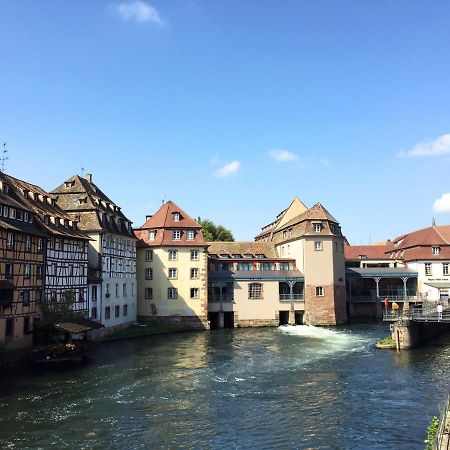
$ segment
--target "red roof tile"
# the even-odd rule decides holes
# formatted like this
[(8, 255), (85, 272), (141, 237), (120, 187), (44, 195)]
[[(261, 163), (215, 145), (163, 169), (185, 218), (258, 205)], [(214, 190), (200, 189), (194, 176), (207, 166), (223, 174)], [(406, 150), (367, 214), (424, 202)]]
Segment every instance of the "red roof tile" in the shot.
[(345, 245), (344, 248), (345, 259), (349, 260), (360, 259), (360, 256), (364, 256), (364, 259), (373, 260), (381, 260), (390, 259), (389, 254), (384, 253), (390, 249), (387, 245), (369, 245), (355, 246)]

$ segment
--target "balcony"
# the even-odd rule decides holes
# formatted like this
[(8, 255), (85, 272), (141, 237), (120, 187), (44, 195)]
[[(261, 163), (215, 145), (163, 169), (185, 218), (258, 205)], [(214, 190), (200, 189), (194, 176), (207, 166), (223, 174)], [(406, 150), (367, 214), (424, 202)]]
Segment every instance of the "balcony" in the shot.
[[(298, 294), (292, 294), (292, 300), (295, 302), (303, 302), (304, 300), (304, 294), (300, 293), (296, 293)], [(280, 292), (279, 297), (280, 302), (290, 302), (291, 300), (290, 294), (289, 293), (285, 294)]]

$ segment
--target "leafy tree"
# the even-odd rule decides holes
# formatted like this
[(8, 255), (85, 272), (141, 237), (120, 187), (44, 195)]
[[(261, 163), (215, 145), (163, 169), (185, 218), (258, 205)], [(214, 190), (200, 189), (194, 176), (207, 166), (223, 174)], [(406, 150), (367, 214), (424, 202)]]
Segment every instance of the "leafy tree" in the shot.
[(217, 225), (212, 221), (208, 219), (204, 219), (198, 218), (197, 222), (202, 226), (202, 232), (205, 240), (210, 242), (215, 241), (228, 241), (233, 242), (234, 238), (231, 231), (227, 229), (221, 225)]
[(74, 311), (73, 307), (76, 300), (76, 296), (74, 290), (66, 290), (59, 301), (52, 300), (48, 297), (45, 298), (42, 307), (42, 324), (52, 324), (60, 322), (69, 322), (73, 319), (83, 317), (83, 313), (79, 311)]

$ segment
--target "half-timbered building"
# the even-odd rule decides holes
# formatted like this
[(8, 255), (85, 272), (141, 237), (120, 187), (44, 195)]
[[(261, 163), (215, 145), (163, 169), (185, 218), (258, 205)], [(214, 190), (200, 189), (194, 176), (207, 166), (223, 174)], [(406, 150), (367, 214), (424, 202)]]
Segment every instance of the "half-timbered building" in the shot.
[(131, 226), (132, 222), (123, 214), (120, 207), (113, 202), (97, 185), (93, 183), (91, 174), (87, 174), (85, 179), (77, 175), (71, 177), (51, 192), (56, 198), (57, 205), (78, 222), (78, 227), (90, 237), (89, 249), (88, 294), (90, 318), (100, 321), (106, 327), (116, 327), (135, 322), (137, 315), (136, 256), (136, 240)]
[(0, 173), (0, 342), (8, 349), (20, 349), (30, 347), (32, 343), (32, 334), (33, 326), (40, 316), (39, 308), (43, 298), (45, 272), (44, 267), (46, 246), (48, 235), (35, 220), (33, 211), (21, 203), (16, 191), (6, 181), (4, 176)]
[(61, 301), (64, 296), (70, 293), (74, 301), (73, 309), (82, 312), (87, 312), (87, 282), (88, 248), (89, 237), (80, 231), (76, 220), (58, 207), (55, 196), (47, 192), (40, 187), (7, 175), (2, 174), (2, 184), (7, 186), (7, 190), (12, 190), (20, 199), (20, 203), (29, 210), (33, 212), (35, 220), (38, 224), (49, 236), (45, 253), (45, 286), (44, 294), (50, 301)]

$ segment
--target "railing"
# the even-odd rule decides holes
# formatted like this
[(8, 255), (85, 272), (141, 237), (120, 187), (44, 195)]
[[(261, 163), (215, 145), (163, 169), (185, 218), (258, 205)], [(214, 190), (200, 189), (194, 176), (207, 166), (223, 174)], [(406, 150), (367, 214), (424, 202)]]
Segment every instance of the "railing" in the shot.
[[(438, 450), (448, 449), (448, 435), (447, 424), (449, 419), (450, 399), (450, 394), (447, 398), (445, 405), (440, 415), (439, 422), (438, 430), (437, 430), (435, 438), (433, 442), (432, 448)], [(447, 442), (447, 444), (444, 448), (444, 438)]]
[(431, 306), (423, 308), (417, 309), (414, 308), (404, 311), (388, 309), (384, 310), (383, 315), (383, 321), (393, 321), (401, 319), (405, 319), (417, 321), (442, 322), (446, 323), (450, 322), (450, 308), (446, 307), (441, 313), (438, 312), (436, 306)]
[[(279, 296), (280, 303), (281, 302), (289, 302), (291, 301), (291, 297), (290, 294), (284, 294), (280, 293)], [(292, 294), (292, 300), (297, 301), (303, 301), (304, 297), (304, 294)]]
[(366, 296), (357, 296), (347, 297), (347, 302), (384, 302), (385, 298), (390, 302), (412, 302), (417, 303), (423, 301), (423, 297), (415, 295), (406, 295), (408, 296), (400, 295), (381, 295), (378, 297), (375, 295), (368, 295)]

